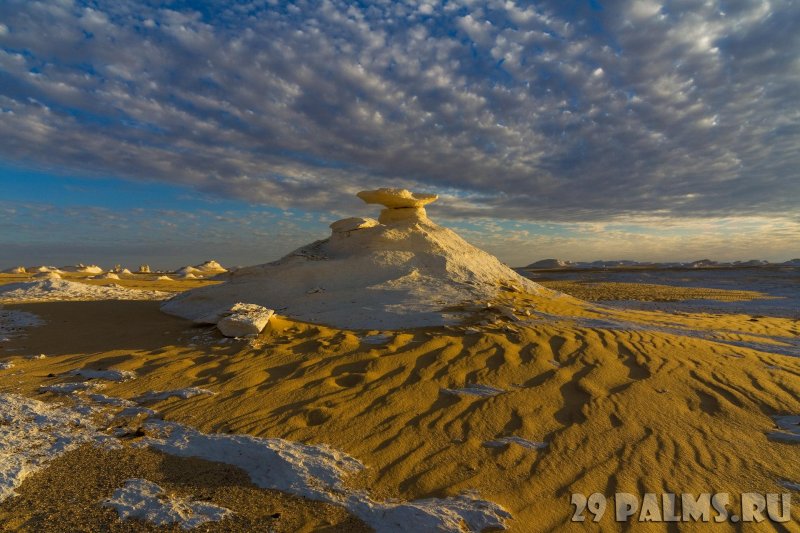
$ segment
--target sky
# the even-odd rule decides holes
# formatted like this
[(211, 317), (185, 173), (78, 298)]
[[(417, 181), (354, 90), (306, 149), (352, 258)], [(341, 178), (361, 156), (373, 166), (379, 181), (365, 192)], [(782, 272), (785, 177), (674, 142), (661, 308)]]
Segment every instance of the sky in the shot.
[(515, 267), (550, 257), (572, 260), (630, 259), (658, 261), (763, 259), (781, 261), (800, 256), (800, 28), (800, 7), (795, 0), (446, 1), (141, 1), (5, 0), (0, 3), (0, 269), (20, 264), (149, 264), (168, 269), (213, 258), (230, 266), (263, 263), (328, 234), (327, 224), (348, 216), (377, 216), (377, 210), (353, 196), (359, 190), (390, 186), (440, 194), (428, 215)]

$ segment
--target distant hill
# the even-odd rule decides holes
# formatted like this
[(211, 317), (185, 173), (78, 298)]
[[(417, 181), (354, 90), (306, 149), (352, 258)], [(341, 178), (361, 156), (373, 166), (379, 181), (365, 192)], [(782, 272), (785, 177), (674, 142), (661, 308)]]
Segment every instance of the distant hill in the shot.
[(534, 269), (544, 269), (563, 268), (567, 268), (575, 265), (572, 262), (558, 259), (544, 259), (528, 265), (528, 266), (524, 268)]
[(800, 267), (800, 259), (794, 259), (781, 263), (772, 263), (768, 261), (755, 259), (745, 261), (719, 262), (707, 258), (690, 262), (666, 262), (662, 263), (642, 262), (631, 260), (600, 260), (589, 262), (576, 262), (560, 259), (549, 258), (540, 260), (523, 267), (524, 270), (578, 269), (634, 268), (655, 268), (659, 269), (674, 268), (749, 268), (769, 266), (793, 266)]

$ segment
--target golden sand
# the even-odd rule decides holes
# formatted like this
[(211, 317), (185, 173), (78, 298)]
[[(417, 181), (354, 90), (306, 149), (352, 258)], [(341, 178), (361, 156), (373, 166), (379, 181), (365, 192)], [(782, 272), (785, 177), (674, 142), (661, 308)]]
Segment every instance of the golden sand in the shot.
[(671, 286), (652, 284), (612, 282), (560, 281), (536, 281), (542, 285), (551, 289), (563, 292), (583, 300), (597, 301), (608, 300), (671, 301), (681, 301), (689, 299), (705, 299), (721, 301), (743, 301), (766, 298), (773, 298), (768, 295), (757, 291), (734, 290)]
[[(776, 414), (800, 414), (800, 359), (732, 345), (721, 341), (799, 336), (797, 320), (741, 315), (681, 314), (605, 309), (565, 296), (526, 297), (509, 292), (499, 304), (515, 308), (523, 323), (487, 311), (474, 328), (432, 328), (398, 333), (381, 345), (365, 344), (356, 333), (275, 317), (257, 340), (224, 342), (217, 332), (158, 312), (158, 302), (63, 302), (5, 306), (36, 313), (47, 323), (6, 344), (4, 359), (16, 354), (14, 373), (0, 378), (0, 390), (36, 396), (39, 385), (65, 381), (57, 374), (82, 367), (136, 370), (139, 379), (107, 385), (103, 394), (129, 398), (148, 391), (194, 386), (212, 390), (218, 394), (148, 403), (169, 418), (209, 432), (231, 432), (328, 444), (363, 461), (369, 468), (348, 483), (368, 489), (377, 497), (417, 498), (452, 495), (471, 490), (513, 512), (512, 531), (544, 531), (573, 526), (575, 530), (621, 530), (609, 511), (599, 524), (570, 524), (570, 493), (727, 492), (734, 496), (743, 492), (786, 492), (781, 481), (800, 482), (798, 446), (767, 439)], [(489, 385), (506, 391), (494, 397), (455, 396), (441, 391), (471, 384)], [(485, 447), (484, 442), (511, 435), (548, 443), (538, 451), (513, 444), (498, 448)], [(667, 531), (667, 524), (637, 524), (633, 530)], [(796, 505), (786, 531), (800, 531)], [(48, 359), (28, 360), (18, 356), (45, 353)], [(739, 529), (731, 524), (714, 524), (715, 531)], [(522, 310), (535, 311), (529, 319)]]

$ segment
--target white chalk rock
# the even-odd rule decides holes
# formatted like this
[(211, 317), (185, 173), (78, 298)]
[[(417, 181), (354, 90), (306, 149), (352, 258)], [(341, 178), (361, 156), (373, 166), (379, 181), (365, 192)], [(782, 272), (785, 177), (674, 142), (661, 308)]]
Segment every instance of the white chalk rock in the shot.
[(224, 272), (228, 271), (220, 263), (214, 260), (208, 260), (201, 264), (194, 267), (198, 271), (206, 273), (214, 272), (215, 273)]
[(96, 265), (78, 265), (75, 271), (78, 272), (90, 274), (101, 274), (105, 271), (102, 268)]
[[(273, 310), (255, 304), (239, 303), (235, 303), (232, 307), (217, 314), (218, 318), (216, 324), (221, 333), (227, 337), (241, 337), (260, 333), (266, 326), (274, 312)], [(206, 318), (213, 320), (213, 317)]]
[(19, 266), (17, 267), (11, 268), (3, 271), (3, 273), (12, 274), (23, 274), (27, 273), (26, 268), (23, 266)]
[(55, 272), (41, 272), (33, 276), (33, 278), (38, 279), (62, 279), (61, 275), (59, 273)]
[(138, 271), (140, 273), (150, 273), (151, 271), (150, 266), (146, 264), (143, 264), (139, 266)]
[(183, 278), (190, 276), (194, 277), (201, 272), (193, 266), (185, 266), (175, 271), (176, 275)]
[[(248, 302), (269, 307), (280, 306), (282, 315), (305, 321), (349, 329), (388, 330), (456, 324), (471, 314), (457, 309), (465, 303), (494, 301), (506, 287), (538, 295), (544, 288), (520, 275), (489, 254), (474, 247), (449, 229), (439, 226), (420, 213), (423, 207), (386, 208), (402, 220), (417, 222), (381, 224), (352, 231), (346, 236), (335, 233), (328, 238), (312, 242), (276, 261), (239, 269), (227, 276), (222, 283), (182, 292), (161, 306), (164, 312), (192, 320), (203, 318), (219, 309), (229, 307), (238, 302)], [(378, 195), (367, 199), (387, 199)]]
[(32, 267), (26, 270), (29, 272), (54, 272), (59, 273), (62, 271), (56, 267), (52, 266), (48, 266), (42, 265), (43, 266), (33, 267)]
[(350, 217), (334, 222), (329, 226), (334, 234), (343, 234), (358, 230), (376, 226), (380, 223), (375, 219), (358, 217)]

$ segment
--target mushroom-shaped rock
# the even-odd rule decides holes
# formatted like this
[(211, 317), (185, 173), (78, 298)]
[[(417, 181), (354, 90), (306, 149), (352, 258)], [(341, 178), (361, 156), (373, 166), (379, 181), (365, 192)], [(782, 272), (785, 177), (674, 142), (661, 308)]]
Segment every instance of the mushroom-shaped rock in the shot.
[[(161, 308), (166, 313), (205, 323), (217, 324), (220, 320), (218, 309), (228, 310), (239, 301), (269, 307), (281, 304), (281, 314), (306, 322), (325, 324), (344, 329), (389, 330), (457, 324), (474, 318), (474, 312), (464, 308), (464, 304), (494, 302), (508, 290), (516, 290), (546, 297), (545, 289), (511, 269), (489, 254), (469, 244), (452, 231), (424, 217), (424, 207), (405, 204), (405, 207), (386, 207), (379, 224), (365, 228), (361, 219), (334, 222), (332, 236), (309, 243), (276, 261), (239, 269), (227, 276), (222, 283), (184, 291), (163, 304)], [(384, 205), (399, 205), (390, 201), (391, 193), (379, 194), (361, 193), (368, 200), (385, 200)], [(417, 198), (413, 201), (431, 201), (432, 197)], [(414, 198), (410, 191), (398, 195)]]
[(355, 217), (350, 217), (334, 222), (329, 226), (334, 234), (340, 234), (376, 226), (380, 223), (377, 220), (369, 218)]
[(438, 195), (413, 193), (405, 189), (382, 188), (376, 190), (359, 192), (357, 196), (369, 204), (380, 204), (387, 207), (380, 212), (379, 222), (386, 225), (402, 223), (414, 223), (428, 221), (424, 206), (438, 199)]
[(361, 191), (356, 195), (368, 204), (378, 204), (383, 205), (388, 208), (409, 208), (422, 207), (438, 199), (438, 195), (434, 194), (427, 194), (413, 193), (405, 189), (391, 188), (382, 188), (375, 190)]

